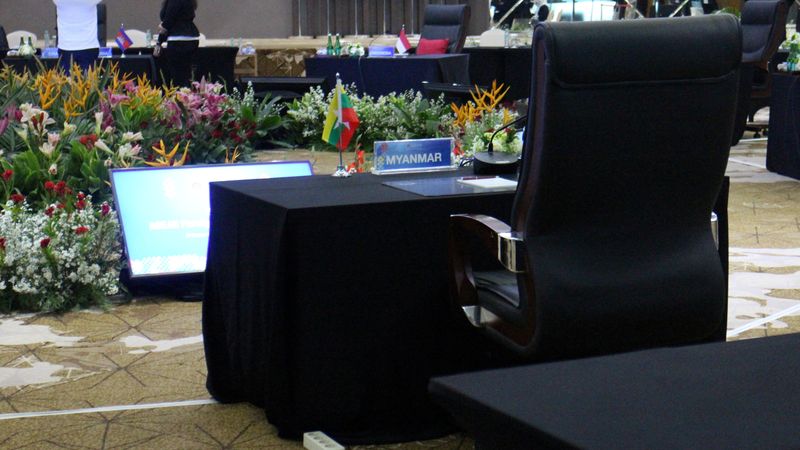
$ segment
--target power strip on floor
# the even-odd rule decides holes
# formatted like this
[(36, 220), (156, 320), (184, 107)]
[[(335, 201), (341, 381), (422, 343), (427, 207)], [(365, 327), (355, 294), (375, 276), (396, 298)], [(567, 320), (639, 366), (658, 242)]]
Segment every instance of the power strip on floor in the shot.
[(321, 431), (316, 431), (312, 432), (306, 432), (303, 436), (303, 445), (305, 449), (312, 450), (344, 450), (344, 447), (338, 443)]

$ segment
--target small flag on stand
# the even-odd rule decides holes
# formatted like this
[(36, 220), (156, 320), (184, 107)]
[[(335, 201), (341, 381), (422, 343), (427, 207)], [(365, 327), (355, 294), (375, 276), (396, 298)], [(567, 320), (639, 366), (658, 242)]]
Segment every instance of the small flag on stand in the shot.
[(340, 80), (337, 80), (337, 84), (335, 90), (332, 101), (329, 107), (324, 128), (322, 137), (324, 141), (337, 147), (341, 153), (349, 144), (360, 122), (356, 112), (348, 95), (345, 93)]
[(123, 52), (127, 49), (132, 46), (133, 42), (131, 38), (126, 33), (123, 26), (121, 25), (116, 36), (115, 40), (118, 46)]
[(405, 30), (405, 26), (403, 26), (397, 40), (396, 47), (398, 54), (403, 55), (407, 53), (411, 49), (411, 45), (407, 37)]

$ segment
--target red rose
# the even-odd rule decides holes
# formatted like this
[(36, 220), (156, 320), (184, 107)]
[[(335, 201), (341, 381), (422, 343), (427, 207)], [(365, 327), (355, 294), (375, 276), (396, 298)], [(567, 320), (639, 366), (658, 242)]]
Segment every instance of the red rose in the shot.
[(93, 148), (98, 139), (97, 135), (93, 134), (89, 134), (91, 135), (84, 135), (79, 138), (79, 142), (87, 148), (89, 149)]
[(86, 203), (85, 200), (81, 200), (78, 200), (75, 205), (76, 209), (81, 210), (82, 210), (86, 207)]
[(52, 206), (47, 207), (44, 212), (46, 216), (50, 217), (54, 214), (55, 210), (56, 209)]
[(104, 216), (108, 215), (110, 211), (110, 207), (108, 203), (106, 202), (104, 202), (101, 206), (101, 215)]
[(17, 193), (13, 194), (9, 197), (15, 204), (17, 204), (21, 203), (25, 200), (25, 196)]
[(216, 129), (211, 132), (211, 137), (215, 139), (218, 139), (222, 137), (223, 135), (223, 131), (219, 129)]
[(0, 250), (5, 250), (6, 246), (6, 239), (2, 237), (0, 237)]
[(50, 191), (54, 191), (56, 187), (55, 183), (52, 183), (54, 182), (48, 180), (48, 181), (45, 182), (44, 185), (45, 190)]
[(75, 229), (75, 234), (80, 235), (87, 233), (89, 230), (89, 228), (85, 226), (80, 226)]
[(77, 197), (78, 200), (84, 200), (85, 198), (85, 194), (82, 192), (78, 192)]
[(8, 181), (13, 175), (13, 171), (9, 169), (7, 169), (2, 173), (2, 177), (4, 181)]
[(43, 249), (48, 247), (50, 243), (51, 239), (48, 237), (44, 238), (40, 241), (40, 247), (43, 248)]

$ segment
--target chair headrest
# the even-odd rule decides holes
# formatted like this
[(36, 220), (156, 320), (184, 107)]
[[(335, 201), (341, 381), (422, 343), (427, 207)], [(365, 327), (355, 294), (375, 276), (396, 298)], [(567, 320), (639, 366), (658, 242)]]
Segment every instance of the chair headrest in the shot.
[(464, 23), (468, 5), (435, 5), (431, 4), (425, 7), (424, 25), (460, 25)]
[[(576, 22), (543, 23), (537, 26), (537, 43), (543, 39), (547, 48), (550, 70), (556, 82), (567, 84), (593, 84), (648, 81), (714, 78), (726, 75), (738, 67), (741, 59), (741, 32), (738, 20), (729, 13), (709, 16), (629, 21)], [(687, 43), (683, 46), (673, 45), (677, 41)], [(562, 59), (558, 55), (569, 55)]]
[(751, 0), (744, 3), (741, 13), (741, 21), (742, 25), (750, 25), (754, 24), (771, 25), (775, 22), (777, 10), (782, 7), (786, 6), (785, 0)]

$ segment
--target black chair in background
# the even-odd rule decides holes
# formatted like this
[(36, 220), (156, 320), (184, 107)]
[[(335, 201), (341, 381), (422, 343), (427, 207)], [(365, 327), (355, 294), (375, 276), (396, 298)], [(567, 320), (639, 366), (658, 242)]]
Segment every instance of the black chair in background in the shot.
[(470, 9), (469, 5), (438, 5), (430, 4), (425, 7), (423, 24), (420, 37), (427, 39), (448, 39), (449, 43), (447, 53), (460, 53), (464, 46), (467, 33), (467, 28), (470, 17)]
[(0, 28), (0, 59), (6, 58), (5, 57), (9, 49), (9, 46), (6, 33), (3, 27), (1, 25)]
[[(424, 96), (429, 99), (437, 99), (443, 96), (445, 103), (455, 103), (458, 107), (472, 100), (472, 93), (477, 87), (473, 85), (450, 83), (441, 83), (422, 81)], [(486, 89), (486, 86), (477, 86), (482, 89)]]
[[(534, 37), (534, 69), (522, 166), (510, 224), (485, 216), (458, 215), (451, 217), (450, 250), (454, 307), (487, 336), (518, 355), (533, 360), (558, 359), (724, 339), (726, 328), (726, 278), (709, 219), (723, 182), (733, 128), (741, 47), (739, 21), (729, 14), (664, 20), (563, 23), (547, 23), (537, 26)], [(473, 268), (470, 256), (480, 248), (498, 257), (503, 269)]]
[(738, 143), (746, 128), (757, 132), (766, 127), (766, 124), (747, 124), (748, 120), (752, 122), (757, 111), (769, 105), (772, 85), (770, 61), (774, 56), (780, 45), (786, 39), (785, 30), (788, 11), (788, 6), (785, 0), (750, 0), (744, 3), (741, 13), (742, 36), (743, 40), (742, 71), (743, 83), (735, 133), (733, 143)]
[(210, 82), (218, 82), (223, 84), (227, 90), (231, 90), (234, 85), (234, 72), (235, 60), (239, 50), (237, 47), (223, 46), (225, 47), (201, 47), (195, 54), (193, 65), (193, 77), (194, 81), (199, 81), (203, 79)]
[(101, 3), (97, 5), (97, 17), (98, 25), (97, 23), (98, 40), (102, 48), (106, 45), (107, 37), (107, 9), (106, 4)]

